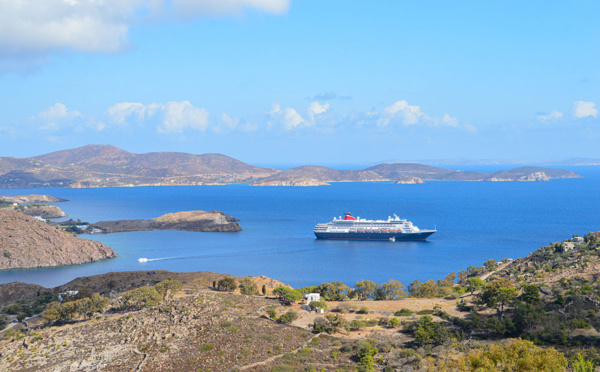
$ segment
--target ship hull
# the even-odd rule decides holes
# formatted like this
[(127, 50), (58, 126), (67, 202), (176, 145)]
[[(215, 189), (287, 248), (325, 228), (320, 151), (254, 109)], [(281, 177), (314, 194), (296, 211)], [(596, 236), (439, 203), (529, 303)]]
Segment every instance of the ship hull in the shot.
[(387, 241), (392, 240), (399, 241), (424, 241), (431, 235), (437, 231), (433, 230), (421, 230), (420, 232), (414, 233), (405, 233), (373, 232), (314, 232), (317, 239), (353, 240), (364, 240)]

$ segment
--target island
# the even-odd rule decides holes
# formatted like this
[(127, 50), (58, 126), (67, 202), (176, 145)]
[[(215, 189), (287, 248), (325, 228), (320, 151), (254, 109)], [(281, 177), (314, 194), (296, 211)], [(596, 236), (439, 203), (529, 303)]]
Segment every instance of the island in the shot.
[(61, 231), (56, 228), (29, 216), (12, 211), (0, 210), (0, 269), (16, 269), (46, 267), (80, 264), (116, 257), (116, 253), (110, 248), (99, 242), (79, 238), (71, 234)]
[(166, 214), (156, 218), (148, 220), (144, 219), (130, 220), (102, 221), (94, 223), (81, 232), (83, 233), (109, 233), (139, 231), (164, 230), (177, 230), (207, 232), (237, 232), (241, 230), (236, 218), (219, 211), (197, 211), (186, 211)]
[(403, 179), (417, 177), (424, 181), (434, 180), (471, 181), (544, 181), (561, 178), (581, 178), (579, 174), (566, 170), (541, 167), (521, 167), (489, 173), (448, 169), (415, 163), (384, 163), (362, 169), (350, 170), (339, 170), (321, 166), (308, 165), (284, 170), (250, 165), (222, 154), (204, 154), (198, 155), (174, 152), (163, 152), (135, 154), (110, 145), (88, 145), (83, 147), (59, 151), (34, 157), (20, 159), (9, 157), (0, 157), (0, 188), (43, 188), (47, 187), (78, 188), (104, 187), (141, 186), (218, 185), (247, 183), (256, 186), (324, 186), (334, 182), (363, 182), (386, 181), (406, 183)]

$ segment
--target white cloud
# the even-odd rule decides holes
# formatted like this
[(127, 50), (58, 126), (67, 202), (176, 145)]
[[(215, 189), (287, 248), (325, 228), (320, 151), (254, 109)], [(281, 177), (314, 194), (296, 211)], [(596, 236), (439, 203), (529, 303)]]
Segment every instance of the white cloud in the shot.
[(234, 118), (226, 113), (222, 113), (219, 123), (212, 128), (215, 133), (221, 134), (225, 134), (230, 132), (236, 129), (239, 125), (239, 118)]
[(37, 64), (41, 61), (40, 57), (50, 52), (70, 49), (85, 52), (100, 52), (109, 53), (123, 50), (129, 43), (128, 35), (131, 27), (148, 19), (159, 21), (181, 18), (189, 19), (204, 16), (238, 15), (249, 9), (275, 14), (286, 13), (289, 8), (289, 0), (0, 0), (0, 63), (0, 67), (7, 69), (22, 69), (22, 64), (15, 63), (21, 59)]
[(201, 131), (205, 131), (208, 125), (208, 112), (203, 108), (194, 107), (189, 101), (185, 101), (181, 102), (170, 102), (162, 106), (162, 110), (164, 113), (163, 121), (156, 129), (161, 133), (181, 133), (184, 129), (189, 129)]
[(126, 125), (133, 121), (143, 124), (147, 121), (157, 122), (157, 131), (160, 133), (180, 133), (188, 129), (200, 131), (205, 131), (209, 124), (208, 120), (209, 114), (206, 109), (193, 106), (189, 101), (182, 101), (180, 102), (170, 102), (162, 104), (154, 103), (146, 105), (139, 103), (132, 103), (128, 102), (118, 103), (112, 106), (107, 110), (107, 114), (114, 124), (122, 125)]
[(592, 102), (580, 101), (575, 101), (574, 104), (574, 116), (577, 118), (593, 117), (596, 118), (598, 114), (598, 110), (595, 108), (596, 104)]
[(389, 106), (384, 108), (383, 112), (378, 120), (377, 125), (381, 127), (385, 127), (395, 120), (399, 120), (406, 126), (417, 124), (424, 115), (421, 111), (420, 107), (415, 105), (409, 105), (407, 101), (403, 100), (396, 102)]
[(48, 119), (52, 120), (53, 119), (60, 119), (81, 117), (81, 112), (68, 110), (68, 109), (64, 104), (60, 103), (55, 103), (55, 104), (39, 112), (37, 115), (38, 118)]
[(459, 122), (457, 118), (453, 117), (452, 117), (447, 113), (443, 115), (442, 120), (442, 122), (445, 126), (446, 125), (453, 127), (457, 127), (459, 126)]
[(141, 121), (148, 117), (154, 116), (161, 106), (157, 104), (152, 104), (146, 105), (139, 103), (121, 102), (123, 103), (118, 103), (110, 107), (107, 112), (112, 122), (118, 124), (127, 124), (127, 119), (134, 116)]
[(268, 125), (272, 126), (274, 120), (278, 124), (283, 125), (287, 129), (293, 129), (298, 127), (304, 124), (311, 125), (311, 123), (306, 122), (302, 116), (293, 108), (287, 107), (289, 108), (282, 109), (280, 103), (273, 103), (272, 108), (268, 113), (272, 120)]
[(326, 103), (322, 105), (318, 102), (317, 103), (316, 101), (311, 103), (308, 109), (308, 115), (311, 121), (314, 122), (315, 116), (321, 114), (322, 114), (328, 111), (330, 107), (330, 103)]
[(552, 111), (552, 112), (546, 115), (539, 115), (538, 114), (537, 119), (543, 122), (550, 121), (552, 121), (560, 119), (563, 117), (563, 113), (558, 111)]
[(276, 14), (281, 14), (289, 11), (289, 0), (171, 0), (174, 11), (181, 17), (190, 18), (207, 15), (216, 15), (241, 14), (246, 9), (255, 9), (269, 13)]

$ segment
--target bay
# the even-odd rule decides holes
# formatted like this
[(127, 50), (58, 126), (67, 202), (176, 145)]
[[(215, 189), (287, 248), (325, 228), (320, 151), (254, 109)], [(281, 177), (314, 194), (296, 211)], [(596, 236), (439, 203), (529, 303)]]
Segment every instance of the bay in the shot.
[[(77, 277), (126, 270), (212, 271), (237, 275), (266, 275), (296, 287), (337, 280), (353, 285), (357, 280), (368, 279), (380, 283), (392, 278), (407, 285), (414, 280), (440, 279), (450, 272), (482, 265), (485, 260), (523, 257), (543, 245), (600, 229), (600, 169), (596, 167), (569, 167), (586, 177), (581, 179), (553, 180), (549, 182), (427, 182), (422, 185), (394, 185), (389, 182), (359, 183), (336, 183), (326, 187), (255, 187), (247, 185), (76, 189), (4, 189), (0, 193), (8, 195), (47, 194), (71, 200), (65, 203), (56, 203), (72, 218), (90, 222), (105, 220), (153, 218), (166, 213), (188, 210), (219, 210), (238, 218), (243, 231), (236, 233), (208, 233), (173, 231), (136, 232), (81, 236), (103, 242), (117, 251), (118, 258), (83, 265), (37, 269), (0, 271), (0, 283), (22, 281), (50, 287), (63, 284)], [(427, 242), (369, 242), (316, 240), (312, 232), (315, 223), (329, 221), (347, 211), (366, 219), (385, 219), (394, 213), (413, 222), (418, 227), (439, 229)], [(148, 262), (138, 263), (140, 257), (149, 258)]]

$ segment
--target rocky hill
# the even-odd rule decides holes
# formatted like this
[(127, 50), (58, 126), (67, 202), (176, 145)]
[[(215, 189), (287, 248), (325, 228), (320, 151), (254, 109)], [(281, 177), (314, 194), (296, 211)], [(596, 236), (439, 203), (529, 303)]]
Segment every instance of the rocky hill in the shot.
[(211, 154), (195, 155), (184, 153), (166, 152), (134, 154), (109, 145), (89, 145), (80, 148), (65, 150), (26, 159), (0, 158), (0, 187), (10, 188), (29, 187), (92, 187), (109, 186), (178, 185), (224, 184), (249, 182), (275, 174), (278, 170), (252, 166), (221, 154)]
[(537, 167), (522, 167), (500, 172), (486, 173), (467, 171), (457, 171), (420, 164), (408, 163), (381, 164), (361, 170), (338, 170), (320, 166), (303, 166), (282, 171), (272, 168), (263, 168), (250, 165), (221, 154), (210, 154), (196, 155), (174, 152), (165, 152), (134, 154), (110, 145), (90, 145), (79, 148), (60, 151), (35, 157), (22, 159), (10, 158), (0, 158), (0, 187), (7, 188), (52, 187), (65, 187), (78, 188), (112, 186), (136, 186), (205, 185), (243, 183), (251, 183), (256, 186), (310, 186), (325, 185), (329, 182), (349, 182), (394, 181), (415, 177), (425, 180), (504, 181), (541, 181), (558, 178), (576, 178), (582, 176), (570, 171)]
[(99, 229), (106, 233), (124, 232), (133, 231), (166, 230), (180, 230), (191, 231), (214, 232), (234, 232), (241, 231), (241, 228), (237, 222), (237, 219), (222, 212), (214, 211), (207, 212), (203, 211), (187, 211), (183, 212), (171, 213), (149, 220), (132, 220), (102, 221), (94, 223), (85, 231), (90, 233), (94, 229)]
[(0, 210), (0, 262), (0, 269), (30, 268), (69, 265), (91, 262), (109, 258), (116, 257), (116, 253), (108, 247), (101, 243), (84, 239), (80, 239), (72, 235), (60, 231), (55, 228), (26, 215), (10, 211)]
[(253, 183), (257, 186), (307, 186), (324, 185), (330, 182), (393, 181), (398, 184), (411, 183), (421, 183), (425, 180), (479, 181), (546, 181), (559, 178), (577, 178), (582, 177), (573, 171), (536, 167), (521, 167), (503, 171), (487, 173), (468, 171), (459, 171), (412, 163), (396, 163), (392, 164), (381, 164), (361, 170), (339, 170), (317, 166), (306, 166), (289, 169)]

